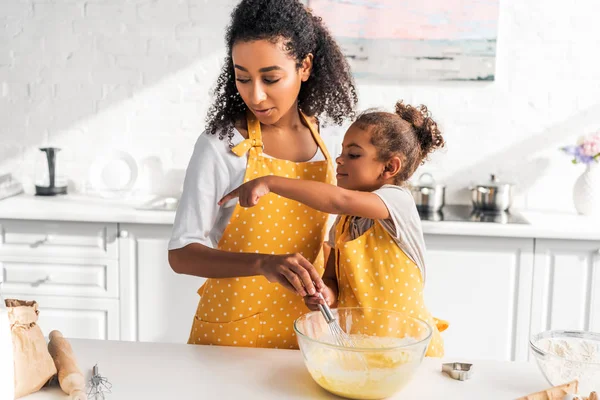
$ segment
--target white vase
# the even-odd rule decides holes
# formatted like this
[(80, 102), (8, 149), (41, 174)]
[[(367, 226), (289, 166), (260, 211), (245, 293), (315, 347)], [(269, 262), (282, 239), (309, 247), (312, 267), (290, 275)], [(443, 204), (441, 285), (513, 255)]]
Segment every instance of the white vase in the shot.
[(580, 214), (590, 216), (600, 216), (600, 163), (594, 162), (588, 165), (586, 169), (575, 183), (573, 190), (573, 199), (576, 210)]

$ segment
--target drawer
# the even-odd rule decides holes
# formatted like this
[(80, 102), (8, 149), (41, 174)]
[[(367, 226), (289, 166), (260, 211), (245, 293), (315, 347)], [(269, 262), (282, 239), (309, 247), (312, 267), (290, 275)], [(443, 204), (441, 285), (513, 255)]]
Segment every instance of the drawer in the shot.
[(96, 299), (31, 295), (22, 293), (7, 294), (5, 298), (37, 301), (39, 310), (38, 325), (46, 337), (52, 330), (59, 330), (67, 338), (110, 340), (120, 340), (119, 300), (113, 299)]
[(3, 285), (3, 293), (22, 293), (40, 295), (48, 295), (98, 297), (119, 298), (118, 260), (86, 259), (75, 259), (69, 258), (63, 259), (29, 258), (0, 255), (0, 268)]
[(117, 224), (105, 223), (93, 223), (42, 221), (12, 220), (0, 220), (0, 255), (51, 257), (81, 257), (107, 258), (118, 259)]

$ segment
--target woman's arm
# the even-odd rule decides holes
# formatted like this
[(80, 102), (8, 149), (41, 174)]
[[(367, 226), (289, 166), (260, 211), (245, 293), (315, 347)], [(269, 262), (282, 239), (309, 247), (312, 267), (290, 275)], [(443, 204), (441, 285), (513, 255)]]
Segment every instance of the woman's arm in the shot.
[(177, 211), (171, 239), (169, 243), (169, 262), (173, 270), (177, 273), (210, 278), (224, 278), (263, 275), (271, 282), (277, 282), (301, 295), (314, 289), (313, 280), (318, 286), (323, 284), (316, 270), (305, 258), (298, 254), (274, 256), (270, 255), (229, 252), (213, 249), (209, 235), (223, 210), (217, 205), (217, 201), (223, 194), (228, 192), (231, 181), (237, 179), (237, 176), (231, 176), (225, 155), (226, 144), (210, 135), (203, 134), (198, 139), (186, 173), (183, 191)]
[(374, 193), (349, 190), (325, 183), (307, 180), (293, 179), (274, 176), (265, 176), (245, 183), (222, 198), (218, 204), (223, 204), (235, 197), (239, 197), (240, 205), (244, 207), (251, 207), (256, 205), (261, 197), (271, 192), (278, 194), (282, 196), (305, 204), (314, 209), (332, 214), (342, 214), (374, 219), (389, 219), (389, 212), (383, 201)]
[(192, 243), (182, 248), (169, 251), (168, 258), (173, 271), (177, 273), (208, 278), (224, 278), (263, 275), (271, 282), (276, 282), (302, 296), (314, 294), (316, 290), (321, 290), (325, 285), (313, 265), (300, 254), (272, 255), (249, 253), (236, 253), (213, 249), (198, 243)]

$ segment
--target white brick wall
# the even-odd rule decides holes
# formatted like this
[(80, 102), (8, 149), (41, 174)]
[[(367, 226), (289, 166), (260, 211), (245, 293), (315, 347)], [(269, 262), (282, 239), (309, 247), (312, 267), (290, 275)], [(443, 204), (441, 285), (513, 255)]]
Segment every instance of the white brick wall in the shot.
[[(197, 135), (203, 130), (205, 113), (210, 103), (209, 92), (214, 83), (224, 55), (223, 32), (234, 0), (158, 0), (151, 2), (135, 0), (4, 0), (0, 1), (0, 172), (12, 171), (27, 184), (34, 180), (37, 147), (50, 144), (64, 148), (59, 156), (66, 175), (77, 185), (83, 185), (95, 154), (103, 148), (123, 148), (133, 154), (141, 167), (162, 171), (162, 178), (156, 181), (164, 193), (177, 190)], [(397, 99), (427, 104), (443, 127), (449, 146), (423, 167), (448, 184), (447, 202), (468, 202), (468, 184), (493, 172), (520, 185), (516, 204), (533, 208), (572, 211), (571, 186), (583, 168), (572, 166), (557, 148), (592, 130), (600, 130), (600, 25), (596, 20), (600, 5), (594, 0), (576, 0), (572, 2), (526, 1), (500, 1), (500, 11), (496, 81), (491, 83), (413, 84), (360, 84), (361, 108), (380, 106), (391, 108)], [(146, 190), (154, 189), (142, 178), (137, 187)]]

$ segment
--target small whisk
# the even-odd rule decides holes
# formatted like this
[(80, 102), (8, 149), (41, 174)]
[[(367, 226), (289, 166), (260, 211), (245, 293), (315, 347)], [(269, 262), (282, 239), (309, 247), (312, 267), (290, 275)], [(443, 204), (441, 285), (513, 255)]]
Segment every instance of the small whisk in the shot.
[[(350, 336), (341, 328), (339, 324), (328, 305), (326, 304), (319, 304), (320, 310), (326, 321), (328, 325), (329, 330), (333, 338), (336, 345), (343, 347), (356, 347), (356, 344)], [(322, 293), (318, 293), (319, 297), (325, 301)]]
[[(341, 327), (329, 307), (326, 303), (322, 293), (318, 293), (319, 297), (324, 300), (324, 304), (319, 304), (319, 307), (322, 314), (328, 325), (329, 331), (336, 345), (341, 347), (352, 348), (358, 347), (355, 342)], [(340, 352), (339, 357), (340, 361), (348, 368), (364, 371), (368, 371), (368, 364), (364, 355), (359, 352)]]
[(112, 385), (108, 380), (108, 379), (100, 375), (99, 373), (97, 364), (93, 366), (92, 375), (88, 384), (88, 391), (87, 395), (92, 399), (97, 400), (105, 400), (105, 393), (111, 393)]

